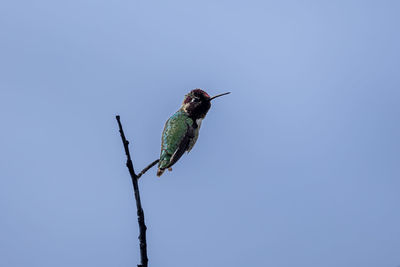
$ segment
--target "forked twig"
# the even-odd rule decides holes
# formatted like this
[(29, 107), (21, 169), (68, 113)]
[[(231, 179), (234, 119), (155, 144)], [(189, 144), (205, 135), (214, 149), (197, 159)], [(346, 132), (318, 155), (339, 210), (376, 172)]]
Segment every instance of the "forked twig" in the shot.
[(119, 130), (127, 158), (126, 165), (129, 171), (133, 185), (136, 202), (138, 220), (139, 228), (139, 240), (141, 260), (141, 264), (136, 265), (139, 267), (147, 267), (148, 265), (147, 249), (146, 234), (147, 226), (146, 228), (144, 214), (141, 204), (140, 195), (138, 184), (138, 180), (142, 175), (156, 164), (157, 164), (159, 160), (154, 161), (145, 168), (137, 176), (135, 173), (129, 150), (129, 142), (126, 138), (120, 121), (120, 117), (118, 114), (116, 117), (117, 123), (118, 121)]

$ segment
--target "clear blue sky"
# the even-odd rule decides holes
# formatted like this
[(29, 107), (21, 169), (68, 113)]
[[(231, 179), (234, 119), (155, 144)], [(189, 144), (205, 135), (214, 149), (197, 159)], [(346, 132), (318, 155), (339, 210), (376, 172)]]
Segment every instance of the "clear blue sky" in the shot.
[(52, 0), (22, 1), (2, 0), (0, 4), (0, 166), (0, 266), (11, 267), (112, 267), (133, 267), (139, 262), (138, 230), (131, 182), (124, 164), (125, 158), (114, 116), (120, 113), (131, 147), (136, 169), (140, 169), (159, 156), (161, 132), (166, 119), (178, 109), (185, 93), (196, 87), (203, 88), (211, 95), (231, 91), (231, 95), (216, 100), (203, 123), (199, 139), (194, 149), (158, 180), (153, 169), (139, 181), (148, 229), (148, 246), (150, 267), (246, 267), (395, 267), (400, 265), (400, 74), (399, 1), (186, 1), (86, 0), (56, 1)]

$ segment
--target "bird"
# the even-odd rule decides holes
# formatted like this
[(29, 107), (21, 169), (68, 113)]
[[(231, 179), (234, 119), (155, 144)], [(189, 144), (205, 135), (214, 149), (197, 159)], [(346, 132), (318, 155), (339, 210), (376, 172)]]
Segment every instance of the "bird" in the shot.
[(158, 164), (157, 176), (159, 177), (164, 173), (165, 169), (172, 171), (172, 167), (181, 157), (186, 152), (190, 152), (198, 139), (199, 131), (202, 121), (205, 117), (211, 106), (211, 100), (224, 95), (230, 94), (230, 92), (224, 93), (211, 97), (204, 91), (197, 88), (186, 94), (179, 110), (172, 115), (166, 122), (162, 133), (160, 158)]

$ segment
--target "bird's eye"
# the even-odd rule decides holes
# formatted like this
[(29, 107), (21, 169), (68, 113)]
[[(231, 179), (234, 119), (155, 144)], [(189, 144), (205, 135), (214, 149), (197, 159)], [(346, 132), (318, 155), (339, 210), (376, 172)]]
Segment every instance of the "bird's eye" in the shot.
[(192, 99), (191, 102), (199, 102), (199, 98), (196, 97)]

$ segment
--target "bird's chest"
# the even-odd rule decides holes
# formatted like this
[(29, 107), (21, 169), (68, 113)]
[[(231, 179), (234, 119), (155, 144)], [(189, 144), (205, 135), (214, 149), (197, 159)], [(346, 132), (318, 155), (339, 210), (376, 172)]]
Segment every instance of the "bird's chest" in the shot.
[(201, 125), (203, 118), (199, 118), (195, 120), (193, 126), (196, 130), (196, 127), (198, 130), (201, 126)]
[(198, 138), (199, 134), (200, 127), (203, 119), (201, 118), (199, 119), (194, 120), (194, 122), (192, 126), (192, 131), (193, 135), (190, 140), (188, 149), (187, 150), (188, 152), (192, 149)]
[(199, 132), (202, 122), (203, 118), (199, 118), (199, 119), (194, 120), (193, 126), (192, 124), (194, 134), (196, 139), (197, 139)]

